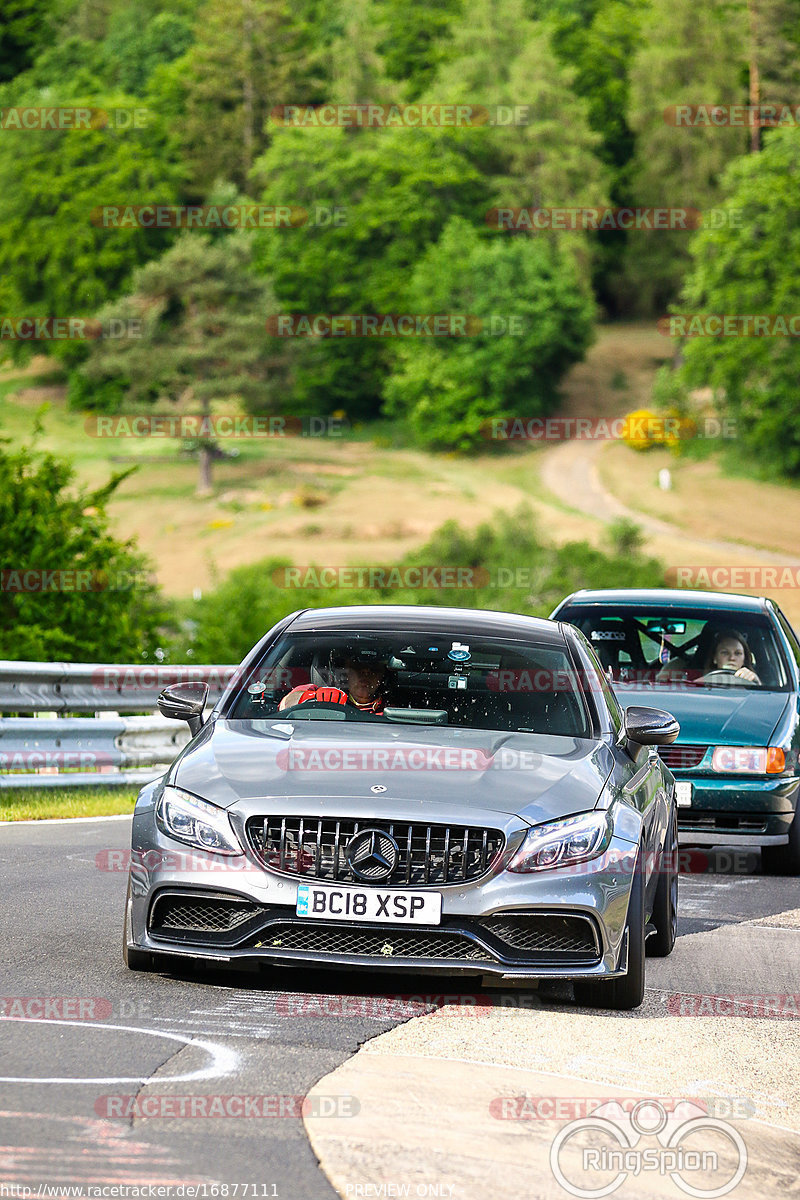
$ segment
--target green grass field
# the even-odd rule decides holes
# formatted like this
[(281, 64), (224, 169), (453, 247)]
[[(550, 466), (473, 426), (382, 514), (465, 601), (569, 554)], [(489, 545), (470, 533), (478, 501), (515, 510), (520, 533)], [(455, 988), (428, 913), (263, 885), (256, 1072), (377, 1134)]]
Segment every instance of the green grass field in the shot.
[(132, 813), (138, 790), (125, 787), (103, 788), (61, 788), (53, 787), (38, 789), (4, 789), (0, 791), (0, 822), (114, 815)]

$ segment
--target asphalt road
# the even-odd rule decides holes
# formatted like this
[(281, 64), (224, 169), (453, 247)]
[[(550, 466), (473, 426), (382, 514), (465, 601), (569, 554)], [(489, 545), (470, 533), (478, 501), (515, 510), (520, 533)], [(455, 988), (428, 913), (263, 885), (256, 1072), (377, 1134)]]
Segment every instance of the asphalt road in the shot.
[[(238, 1196), (285, 1200), (322, 1200), (335, 1195), (311, 1151), (300, 1116), (201, 1119), (167, 1115), (130, 1118), (118, 1097), (135, 1097), (143, 1087), (174, 1098), (173, 1113), (191, 1096), (304, 1096), (315, 1083), (355, 1053), (361, 1043), (414, 1016), (415, 1007), (391, 1000), (398, 995), (458, 992), (455, 982), (364, 976), (345, 978), (340, 973), (283, 972), (264, 975), (131, 973), (121, 965), (121, 934), (126, 874), (98, 869), (96, 857), (103, 850), (128, 848), (129, 820), (0, 826), (0, 1083), (0, 1184), (33, 1188), (33, 1195), (91, 1195), (90, 1185), (239, 1185)], [(722, 872), (682, 876), (679, 936), (687, 939), (677, 972), (669, 960), (650, 960), (648, 985), (678, 991), (785, 992), (800, 973), (796, 931), (746, 926), (748, 955), (735, 954), (726, 933), (746, 922), (798, 908), (798, 881), (743, 873), (742, 868), (759, 870), (758, 854), (747, 861), (722, 853), (717, 862)], [(793, 966), (770, 940), (777, 932), (789, 935)]]

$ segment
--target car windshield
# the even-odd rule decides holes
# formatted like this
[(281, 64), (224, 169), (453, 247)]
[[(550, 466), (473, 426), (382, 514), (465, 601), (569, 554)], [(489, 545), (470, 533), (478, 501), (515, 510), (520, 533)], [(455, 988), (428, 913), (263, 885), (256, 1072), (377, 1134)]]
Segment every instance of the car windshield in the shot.
[(574, 605), (559, 610), (558, 619), (576, 625), (590, 642), (610, 679), (618, 684), (643, 684), (666, 688), (680, 686), (705, 689), (736, 688), (755, 690), (784, 691), (790, 687), (787, 669), (772, 623), (763, 614), (729, 609), (707, 609), (691, 606), (665, 609), (657, 605)]
[[(584, 738), (593, 736), (589, 708), (565, 648), (463, 634), (410, 631), (390, 634), (338, 632), (285, 634), (247, 674), (227, 716), (232, 719), (281, 718), (434, 725)], [(348, 702), (319, 701), (314, 699), (313, 688), (342, 689)], [(359, 692), (357, 683), (366, 676), (367, 692)]]

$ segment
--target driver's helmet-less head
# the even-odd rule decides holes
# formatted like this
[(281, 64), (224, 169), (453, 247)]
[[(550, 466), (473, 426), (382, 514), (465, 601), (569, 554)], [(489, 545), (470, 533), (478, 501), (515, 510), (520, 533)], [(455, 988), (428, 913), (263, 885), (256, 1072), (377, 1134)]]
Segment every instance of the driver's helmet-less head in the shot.
[(721, 643), (725, 641), (733, 641), (741, 644), (744, 654), (743, 666), (752, 670), (756, 668), (754, 656), (744, 635), (733, 629), (719, 629), (715, 632), (704, 666), (706, 673), (719, 668), (716, 662), (717, 652)]
[(357, 643), (350, 646), (346, 646), (331, 652), (329, 660), (330, 672), (346, 682), (348, 677), (348, 668), (359, 670), (367, 670), (375, 672), (381, 675), (385, 674), (388, 664), (388, 655), (382, 648)]

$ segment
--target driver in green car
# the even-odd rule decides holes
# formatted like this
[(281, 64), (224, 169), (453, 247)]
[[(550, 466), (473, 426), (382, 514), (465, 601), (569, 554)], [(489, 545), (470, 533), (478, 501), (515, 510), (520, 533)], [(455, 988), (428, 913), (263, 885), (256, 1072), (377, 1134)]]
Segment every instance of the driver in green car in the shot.
[(761, 681), (753, 669), (754, 659), (752, 652), (743, 635), (733, 630), (721, 630), (716, 634), (703, 668), (704, 673), (700, 681), (719, 671), (731, 672), (744, 680), (760, 685)]

